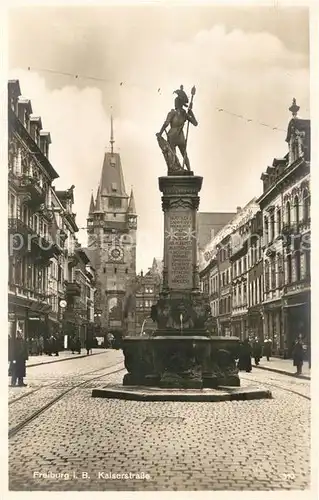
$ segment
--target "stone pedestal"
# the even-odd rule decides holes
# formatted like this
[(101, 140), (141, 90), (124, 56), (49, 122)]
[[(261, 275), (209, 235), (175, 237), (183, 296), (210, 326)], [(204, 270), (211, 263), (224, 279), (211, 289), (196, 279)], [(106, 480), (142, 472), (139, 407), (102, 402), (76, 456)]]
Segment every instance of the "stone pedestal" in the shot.
[(157, 304), (152, 307), (152, 318), (157, 324), (155, 335), (150, 339), (126, 337), (123, 342), (125, 365), (128, 371), (123, 380), (123, 385), (137, 385), (157, 387), (165, 389), (192, 389), (215, 388), (222, 385), (235, 386), (240, 385), (235, 359), (238, 352), (239, 338), (212, 337), (208, 332), (207, 323), (211, 317), (209, 301), (200, 291), (197, 261), (197, 229), (196, 218), (199, 205), (199, 194), (203, 178), (185, 172), (180, 175), (175, 175), (159, 178), (159, 187), (162, 194), (162, 206), (164, 214), (164, 254), (163, 287)]
[(164, 256), (163, 279), (163, 292), (169, 292), (171, 297), (184, 297), (191, 294), (191, 291), (199, 291), (199, 281), (197, 263), (197, 244), (196, 215), (199, 205), (199, 198), (198, 194), (202, 185), (202, 177), (190, 175), (184, 176), (168, 176), (159, 178), (159, 187), (162, 194), (162, 207), (164, 214)]

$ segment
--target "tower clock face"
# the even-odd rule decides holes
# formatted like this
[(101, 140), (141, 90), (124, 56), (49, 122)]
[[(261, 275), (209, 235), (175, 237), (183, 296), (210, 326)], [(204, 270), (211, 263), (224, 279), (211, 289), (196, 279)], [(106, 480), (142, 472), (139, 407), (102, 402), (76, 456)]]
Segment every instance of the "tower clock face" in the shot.
[(117, 262), (121, 260), (122, 260), (123, 256), (123, 250), (119, 247), (111, 247), (109, 251), (109, 256), (111, 260)]

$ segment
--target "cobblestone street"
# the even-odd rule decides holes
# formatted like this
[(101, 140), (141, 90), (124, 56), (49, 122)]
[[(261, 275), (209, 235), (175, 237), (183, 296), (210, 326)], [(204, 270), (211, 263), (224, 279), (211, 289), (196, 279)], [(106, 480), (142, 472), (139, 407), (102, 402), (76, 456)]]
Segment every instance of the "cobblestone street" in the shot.
[[(29, 368), (26, 376), (27, 388), (10, 388), (9, 429), (16, 428), (36, 411), (67, 390), (72, 389), (44, 412), (10, 437), (9, 444), (9, 485), (11, 490), (93, 490), (240, 490), (307, 489), (310, 482), (310, 418), (309, 381), (256, 369), (250, 374), (244, 373), (241, 377), (243, 386), (265, 386), (273, 392), (273, 400), (209, 403), (173, 402), (142, 402), (91, 398), (92, 389), (121, 381), (126, 370), (119, 371), (123, 359), (121, 351), (108, 351), (100, 355)], [(39, 477), (43, 473), (54, 477)], [(79, 382), (84, 384), (73, 389)]]

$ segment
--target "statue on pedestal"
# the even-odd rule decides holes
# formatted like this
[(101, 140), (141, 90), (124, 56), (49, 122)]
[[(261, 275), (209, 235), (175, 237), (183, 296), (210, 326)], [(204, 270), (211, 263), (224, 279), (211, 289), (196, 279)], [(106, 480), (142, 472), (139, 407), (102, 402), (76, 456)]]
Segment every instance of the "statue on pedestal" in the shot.
[[(189, 102), (188, 98), (181, 84), (180, 89), (173, 92), (177, 94), (175, 101), (175, 108), (170, 111), (159, 133), (156, 134), (157, 139), (168, 167), (168, 175), (172, 175), (183, 172), (190, 172), (190, 163), (187, 154), (187, 144), (189, 128), (189, 123), (191, 123), (195, 126), (199, 125), (192, 110), (193, 104), (193, 100), (196, 90), (194, 86), (191, 91), (192, 97), (187, 110), (183, 109)], [(161, 136), (168, 126), (171, 126), (167, 134), (167, 141)], [(176, 148), (177, 146), (182, 156), (182, 165), (176, 154)], [(186, 139), (183, 130), (184, 126), (187, 121)]]

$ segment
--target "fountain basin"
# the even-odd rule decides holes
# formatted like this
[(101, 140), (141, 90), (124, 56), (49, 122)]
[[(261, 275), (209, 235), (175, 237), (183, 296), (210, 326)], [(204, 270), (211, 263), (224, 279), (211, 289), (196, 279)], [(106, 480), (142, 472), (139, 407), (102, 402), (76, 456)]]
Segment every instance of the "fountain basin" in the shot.
[(125, 359), (125, 366), (128, 372), (123, 379), (123, 386), (149, 386), (165, 388), (197, 389), (208, 388), (217, 388), (221, 386), (241, 386), (235, 361), (238, 354), (239, 342), (238, 337), (213, 337), (202, 335), (159, 335), (152, 337), (126, 337), (123, 341), (123, 351)]

